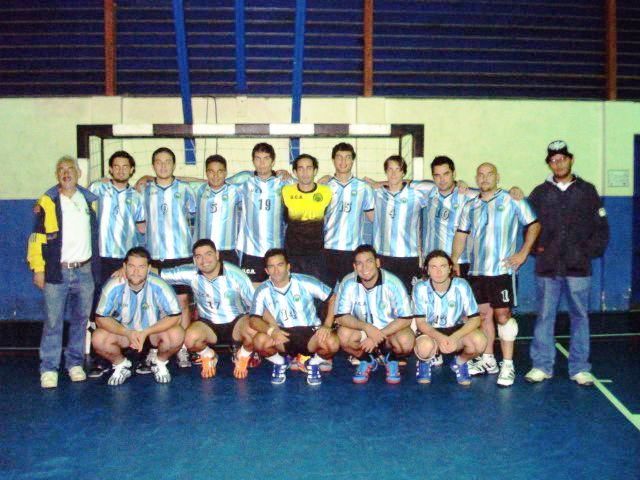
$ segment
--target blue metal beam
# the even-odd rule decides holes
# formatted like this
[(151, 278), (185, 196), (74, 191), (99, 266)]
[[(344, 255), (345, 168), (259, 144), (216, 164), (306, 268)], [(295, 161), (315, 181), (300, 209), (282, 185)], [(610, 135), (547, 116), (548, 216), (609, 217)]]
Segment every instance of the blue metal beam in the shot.
[[(188, 60), (188, 56), (183, 0), (173, 0), (174, 21), (176, 40), (178, 68), (184, 120), (184, 124), (192, 124), (193, 120)], [(185, 139), (185, 163), (188, 165), (196, 165), (195, 150), (195, 139)]]
[[(301, 102), (303, 86), (303, 71), (305, 26), (306, 16), (306, 0), (296, 0), (295, 35), (294, 54), (292, 78), (292, 106), (291, 123), (299, 123), (301, 115)], [(299, 138), (292, 138), (290, 142), (290, 162), (299, 154)]]
[(244, 8), (245, 4), (244, 0), (235, 0), (235, 26), (236, 56), (236, 91), (239, 93), (243, 93), (247, 92), (246, 74), (245, 34), (245, 13)]

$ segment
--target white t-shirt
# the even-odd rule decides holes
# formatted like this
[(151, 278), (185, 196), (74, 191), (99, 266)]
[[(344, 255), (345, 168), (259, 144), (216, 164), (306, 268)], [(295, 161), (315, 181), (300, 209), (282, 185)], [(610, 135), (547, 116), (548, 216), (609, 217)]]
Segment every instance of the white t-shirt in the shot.
[(63, 194), (60, 194), (62, 214), (62, 242), (61, 261), (69, 263), (72, 262), (82, 262), (88, 260), (92, 254), (91, 237), (90, 216), (89, 207), (83, 194), (77, 190), (70, 198)]

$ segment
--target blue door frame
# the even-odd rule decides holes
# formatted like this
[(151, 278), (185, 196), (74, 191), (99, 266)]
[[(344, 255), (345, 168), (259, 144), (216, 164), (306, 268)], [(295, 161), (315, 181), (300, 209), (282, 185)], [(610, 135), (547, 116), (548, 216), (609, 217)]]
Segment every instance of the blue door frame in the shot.
[(632, 310), (640, 310), (640, 134), (634, 136), (634, 179), (633, 202), (633, 231), (632, 254), (632, 282), (630, 306)]

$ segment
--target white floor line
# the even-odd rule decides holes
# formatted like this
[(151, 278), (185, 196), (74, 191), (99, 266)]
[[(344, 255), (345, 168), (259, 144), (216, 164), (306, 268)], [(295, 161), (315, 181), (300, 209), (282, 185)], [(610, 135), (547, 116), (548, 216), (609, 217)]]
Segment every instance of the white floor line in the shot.
[[(614, 406), (634, 427), (640, 431), (640, 414), (633, 414), (603, 385), (603, 381), (599, 380), (594, 375), (594, 385)], [(569, 354), (565, 348), (561, 344), (557, 343), (555, 345), (557, 350), (561, 352), (568, 359)]]

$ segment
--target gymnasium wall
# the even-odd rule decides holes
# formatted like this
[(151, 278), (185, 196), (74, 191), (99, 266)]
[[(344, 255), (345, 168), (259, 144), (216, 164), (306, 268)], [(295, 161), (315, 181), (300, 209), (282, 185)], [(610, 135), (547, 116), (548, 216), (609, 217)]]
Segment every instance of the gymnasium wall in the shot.
[[(632, 215), (634, 135), (640, 134), (640, 104), (628, 102), (491, 100), (453, 100), (350, 97), (346, 98), (305, 98), (302, 103), (302, 123), (423, 123), (425, 127), (424, 171), (429, 172), (428, 163), (437, 154), (447, 154), (456, 161), (458, 177), (473, 185), (475, 166), (489, 160), (498, 166), (503, 186), (518, 185), (528, 194), (548, 173), (544, 160), (546, 145), (557, 138), (566, 140), (575, 156), (575, 171), (596, 186), (604, 197), (610, 220), (612, 235), (610, 246), (604, 258), (595, 262), (592, 302), (593, 310), (615, 311), (628, 309), (631, 283)], [(0, 98), (0, 140), (5, 156), (3, 174), (0, 178), (0, 256), (2, 260), (0, 280), (5, 287), (5, 294), (0, 297), (0, 319), (43, 319), (41, 294), (31, 283), (31, 276), (24, 261), (27, 237), (31, 226), (31, 208), (35, 199), (54, 183), (54, 162), (63, 154), (76, 154), (76, 124), (147, 123), (183, 123), (180, 98), (81, 97), (75, 98)], [(289, 123), (291, 116), (290, 99), (283, 97), (206, 97), (193, 100), (194, 123)], [(250, 151), (254, 140), (218, 140), (197, 141), (197, 166), (178, 165), (177, 174), (202, 176), (204, 157), (216, 151), (228, 157), (230, 174), (250, 167)], [(395, 142), (375, 140), (353, 141), (358, 152), (357, 175), (382, 178), (382, 162), (395, 148)], [(139, 165), (135, 177), (151, 172), (149, 155), (157, 146), (166, 145), (174, 149), (180, 159), (184, 144), (179, 140), (130, 140), (106, 143), (106, 155), (122, 147), (132, 152)], [(519, 278), (520, 312), (531, 312), (535, 310), (532, 268), (534, 262), (528, 261)], [(302, 140), (301, 149), (319, 157), (321, 174), (331, 173), (330, 150), (336, 139)], [(286, 140), (273, 141), (278, 156), (277, 167), (286, 169), (289, 154)], [(98, 174), (97, 161), (89, 166), (91, 178)]]

